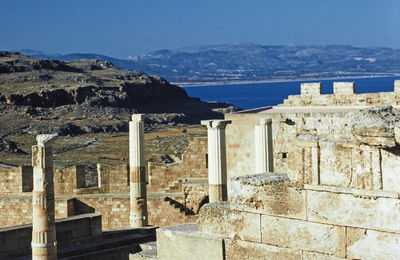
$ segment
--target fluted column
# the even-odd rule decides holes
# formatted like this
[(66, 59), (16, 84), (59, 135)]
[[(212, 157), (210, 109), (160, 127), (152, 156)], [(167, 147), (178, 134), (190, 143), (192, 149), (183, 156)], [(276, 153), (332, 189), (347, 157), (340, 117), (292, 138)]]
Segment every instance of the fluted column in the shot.
[(32, 260), (41, 259), (57, 259), (57, 248), (55, 222), (54, 184), (53, 177), (52, 139), (57, 135), (37, 135), (37, 145), (32, 146), (32, 162), (34, 179), (33, 190), (33, 218), (32, 241)]
[(200, 124), (207, 126), (208, 132), (208, 163), (209, 195), (209, 200), (211, 204), (213, 202), (227, 200), (227, 179), (226, 156), (225, 129), (227, 124), (231, 123), (231, 120), (203, 120)]
[(147, 225), (148, 218), (147, 213), (146, 179), (144, 157), (144, 114), (133, 114), (132, 119), (129, 123), (129, 149), (130, 157), (129, 155), (130, 163), (130, 227), (142, 227)]
[(273, 172), (273, 161), (272, 138), (272, 118), (260, 118), (260, 124), (255, 126), (255, 173)]

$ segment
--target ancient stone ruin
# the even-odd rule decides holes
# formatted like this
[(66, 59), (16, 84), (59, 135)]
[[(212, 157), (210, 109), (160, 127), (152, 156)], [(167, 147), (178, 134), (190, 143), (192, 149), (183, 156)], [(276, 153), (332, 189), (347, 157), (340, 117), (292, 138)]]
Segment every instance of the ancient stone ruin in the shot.
[[(35, 254), (35, 245), (46, 245), (49, 260), (56, 249), (59, 256), (81, 256), (90, 254), (100, 260), (113, 252), (115, 258), (126, 258), (137, 259), (397, 259), (400, 252), (400, 133), (400, 81), (395, 81), (394, 92), (355, 94), (353, 82), (334, 82), (334, 94), (321, 94), (321, 83), (305, 83), (301, 85), (301, 94), (288, 97), (281, 105), (226, 114), (224, 120), (209, 120), (201, 122), (208, 128), (208, 138), (192, 138), (181, 162), (165, 165), (150, 163), (146, 166), (143, 159), (143, 115), (133, 115), (130, 125), (130, 164), (113, 167), (98, 165), (98, 187), (85, 187), (84, 169), (80, 166), (51, 170), (51, 157), (45, 152), (52, 148), (45, 143), (33, 147), (33, 168), (28, 166), (0, 170), (0, 245), (0, 259)], [(44, 215), (51, 216), (54, 207), (56, 236), (51, 235), (53, 221), (39, 231), (34, 219)], [(36, 189), (38, 174), (48, 177), (54, 174), (54, 201), (50, 184), (46, 190)], [(33, 218), (33, 232), (47, 232), (47, 242), (29, 237)], [(82, 249), (81, 244), (92, 245), (93, 241), (103, 244), (89, 252)], [(126, 242), (124, 249), (114, 249)], [(57, 249), (50, 248), (57, 240)], [(161, 227), (156, 230), (146, 224)], [(47, 211), (34, 208), (45, 206)], [(43, 197), (49, 198), (45, 205)]]

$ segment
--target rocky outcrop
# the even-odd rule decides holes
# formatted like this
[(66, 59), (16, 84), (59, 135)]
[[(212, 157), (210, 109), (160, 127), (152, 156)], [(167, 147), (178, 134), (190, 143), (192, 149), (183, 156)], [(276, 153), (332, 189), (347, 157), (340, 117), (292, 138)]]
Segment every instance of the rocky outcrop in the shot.
[[(121, 70), (114, 67), (112, 63), (98, 60), (81, 60), (68, 62), (53, 60), (43, 60), (25, 56), (12, 52), (0, 52), (0, 123), (6, 120), (10, 127), (1, 129), (0, 134), (8, 134), (15, 131), (23, 131), (33, 134), (57, 132), (62, 136), (71, 136), (88, 133), (127, 131), (127, 123), (132, 113), (138, 112), (151, 114), (146, 121), (146, 129), (162, 124), (192, 124), (208, 118), (221, 118), (225, 112), (237, 110), (233, 105), (222, 103), (206, 103), (197, 98), (189, 97), (184, 89), (174, 85), (159, 77), (147, 75), (138, 71)], [(10, 118), (17, 119), (10, 122)]]

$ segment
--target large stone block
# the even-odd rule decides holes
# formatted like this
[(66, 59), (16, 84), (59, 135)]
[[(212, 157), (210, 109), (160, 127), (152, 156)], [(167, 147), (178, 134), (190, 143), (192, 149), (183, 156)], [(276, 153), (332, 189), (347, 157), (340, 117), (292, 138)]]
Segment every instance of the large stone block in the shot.
[(296, 250), (268, 245), (257, 243), (245, 241), (238, 240), (226, 239), (225, 244), (226, 260), (235, 259), (274, 259), (278, 260), (282, 259), (293, 260), (298, 260), (302, 259), (301, 250)]
[[(370, 228), (380, 230), (384, 230), (396, 232), (400, 232), (400, 201), (398, 198), (380, 197), (382, 195), (378, 192), (374, 194), (363, 193), (353, 194), (350, 188), (347, 194), (329, 191), (315, 190), (307, 190), (307, 214), (308, 220), (323, 223), (342, 225), (353, 227)], [(384, 192), (380, 192), (384, 195)]]
[(397, 234), (372, 230), (361, 229), (357, 228), (347, 228), (347, 257), (353, 259), (398, 259), (400, 255), (400, 234)]
[(199, 259), (223, 259), (224, 253), (223, 239), (204, 234), (199, 232), (197, 224), (193, 223), (186, 224), (157, 229), (157, 258), (161, 260), (167, 260), (172, 259), (176, 260)]
[(233, 238), (235, 237), (242, 240), (260, 242), (261, 238), (260, 215), (252, 213), (231, 210), (228, 203), (224, 202), (205, 204), (200, 210), (199, 225), (200, 231), (216, 235)]
[(263, 215), (261, 218), (262, 232), (262, 243), (299, 250), (303, 250), (335, 255), (344, 258), (345, 254), (346, 232), (344, 227), (315, 223), (299, 220), (267, 216)]
[(231, 191), (230, 195), (231, 203), (231, 208), (236, 210), (257, 213), (280, 216), (287, 216), (299, 219), (306, 219), (306, 214), (305, 191), (303, 190), (301, 185), (297, 185), (291, 182), (285, 174), (271, 173), (263, 173), (255, 175), (236, 177), (231, 180)]

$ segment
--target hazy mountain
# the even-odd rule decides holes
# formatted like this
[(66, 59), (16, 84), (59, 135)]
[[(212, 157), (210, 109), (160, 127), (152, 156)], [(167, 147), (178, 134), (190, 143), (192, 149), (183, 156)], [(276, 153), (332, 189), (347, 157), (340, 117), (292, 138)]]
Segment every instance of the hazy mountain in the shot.
[(158, 50), (144, 55), (132, 56), (125, 60), (113, 58), (96, 54), (75, 54), (46, 56), (33, 54), (32, 56), (46, 58), (66, 60), (83, 59), (98, 59), (112, 62), (116, 67), (128, 69), (135, 69), (163, 77), (172, 82), (196, 82), (250, 80), (285, 79), (310, 78), (319, 78), (349, 76), (391, 75), (400, 74), (400, 50), (380, 47), (363, 48), (341, 45), (316, 46), (295, 44), (287, 45), (230, 44), (224, 45), (202, 46), (173, 49)]

